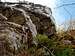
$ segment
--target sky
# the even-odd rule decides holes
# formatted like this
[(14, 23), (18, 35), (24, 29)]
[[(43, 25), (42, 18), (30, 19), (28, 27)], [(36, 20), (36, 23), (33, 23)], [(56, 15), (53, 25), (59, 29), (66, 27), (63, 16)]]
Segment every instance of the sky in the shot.
[[(56, 26), (57, 25), (61, 25), (66, 21), (73, 18), (74, 20), (75, 16), (75, 12), (74, 14), (75, 10), (75, 5), (64, 6), (60, 7), (58, 6), (65, 4), (75, 3), (75, 0), (24, 0), (26, 1), (32, 2), (37, 4), (41, 4), (51, 8), (52, 10), (52, 14), (55, 19)], [(4, 1), (17, 2), (19, 0), (1, 0)], [(59, 7), (59, 8), (58, 9), (58, 7)], [(23, 1), (23, 0), (22, 0), (22, 1)]]

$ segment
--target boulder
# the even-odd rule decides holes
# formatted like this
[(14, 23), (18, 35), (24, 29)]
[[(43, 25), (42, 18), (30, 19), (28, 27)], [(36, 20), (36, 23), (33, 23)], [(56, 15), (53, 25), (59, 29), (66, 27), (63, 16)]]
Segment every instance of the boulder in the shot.
[(1, 6), (0, 7), (0, 13), (1, 13), (6, 17), (7, 17), (9, 22), (12, 22), (22, 25), (26, 24), (26, 18), (29, 17), (30, 17), (30, 18), (32, 22), (35, 26), (38, 33), (43, 34), (47, 34), (45, 35), (49, 36), (55, 33), (56, 29), (55, 31), (55, 26), (54, 22), (55, 24), (54, 20), (55, 21), (52, 15), (52, 13), (51, 9), (45, 6), (43, 6), (41, 5), (28, 2), (23, 3), (23, 2), (19, 4), (18, 3), (14, 4), (15, 3), (7, 3), (7, 5)]
[(19, 53), (19, 49), (23, 48), (28, 49), (26, 48), (30, 48), (30, 47), (33, 43), (34, 39), (33, 41), (33, 37), (36, 37), (37, 33), (42, 34), (44, 34), (50, 37), (51, 35), (55, 34), (56, 31), (54, 22), (54, 18), (53, 18), (51, 9), (45, 6), (43, 6), (41, 5), (28, 2), (16, 3), (5, 3), (1, 2), (0, 5), (0, 55), (3, 56), (14, 56), (18, 54)]

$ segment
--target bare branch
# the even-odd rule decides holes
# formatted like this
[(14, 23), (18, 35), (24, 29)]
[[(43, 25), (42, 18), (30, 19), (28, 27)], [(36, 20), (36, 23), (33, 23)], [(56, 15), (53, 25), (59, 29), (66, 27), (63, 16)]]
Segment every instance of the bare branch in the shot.
[(75, 3), (71, 3), (67, 4), (63, 4), (59, 6), (58, 6), (55, 8), (53, 9), (55, 9), (65, 6), (75, 5)]

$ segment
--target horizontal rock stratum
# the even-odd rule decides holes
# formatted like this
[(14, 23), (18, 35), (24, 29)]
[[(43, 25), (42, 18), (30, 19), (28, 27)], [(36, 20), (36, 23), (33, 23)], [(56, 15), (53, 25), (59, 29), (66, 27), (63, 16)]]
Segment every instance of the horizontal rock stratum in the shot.
[(41, 5), (28, 2), (15, 3), (11, 3), (7, 2), (7, 3), (0, 2), (0, 55), (3, 56), (12, 56), (16, 55), (17, 56), (18, 50), (19, 49), (24, 45), (22, 44), (26, 44), (28, 45), (24, 47), (29, 48), (33, 42), (33, 37), (37, 37), (35, 36), (39, 33), (40, 34), (44, 34), (50, 37), (51, 35), (55, 34), (56, 31), (54, 22), (54, 18), (53, 18), (51, 9), (45, 6), (43, 6)]

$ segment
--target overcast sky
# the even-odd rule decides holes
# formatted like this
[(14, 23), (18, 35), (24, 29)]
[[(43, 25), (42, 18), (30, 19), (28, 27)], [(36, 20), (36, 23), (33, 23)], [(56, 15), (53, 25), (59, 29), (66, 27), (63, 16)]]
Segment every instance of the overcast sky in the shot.
[[(55, 7), (56, 0), (47, 0), (49, 1), (45, 0), (24, 0), (26, 1), (32, 2), (35, 3), (44, 5), (52, 8)], [(18, 0), (1, 0), (4, 1), (15, 2), (20, 1)], [(22, 1), (23, 1), (23, 0), (19, 0)]]
[[(71, 3), (75, 3), (75, 0), (25, 0), (26, 1), (32, 2), (37, 4), (41, 4), (49, 7), (52, 9), (53, 15), (55, 19), (56, 24), (60, 25), (66, 20), (70, 19), (71, 18), (75, 18), (75, 5), (65, 6), (58, 8), (57, 9), (56, 7), (60, 5), (64, 4), (68, 3), (67, 4)], [(19, 0), (1, 0), (3, 1), (16, 2)], [(22, 1), (24, 1), (22, 0), (20, 0)], [(55, 7), (56, 9), (54, 9)]]

